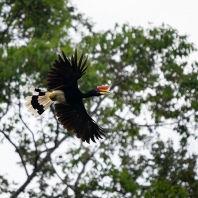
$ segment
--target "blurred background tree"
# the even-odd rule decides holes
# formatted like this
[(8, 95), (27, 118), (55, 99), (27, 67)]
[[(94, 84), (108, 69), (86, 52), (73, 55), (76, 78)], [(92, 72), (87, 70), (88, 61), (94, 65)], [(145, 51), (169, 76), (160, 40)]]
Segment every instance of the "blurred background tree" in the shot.
[[(6, 0), (0, 0), (0, 57), (0, 134), (1, 144), (9, 143), (16, 151), (12, 154), (19, 156), (20, 161), (14, 165), (15, 169), (23, 169), (27, 180), (14, 180), (1, 170), (0, 181), (0, 193), (5, 196), (18, 197), (140, 197), (197, 197), (198, 192), (197, 167), (197, 155), (188, 155), (188, 138), (197, 138), (196, 130), (198, 121), (197, 82), (197, 71), (198, 65), (196, 61), (190, 64), (188, 60), (189, 55), (196, 50), (193, 44), (188, 42), (187, 36), (178, 34), (177, 30), (165, 25), (144, 29), (140, 27), (131, 27), (127, 24), (120, 26), (116, 24), (114, 29), (103, 32), (93, 32), (93, 23), (75, 8), (70, 1), (62, 0), (57, 1), (37, 0), (32, 1)], [(57, 121), (52, 106), (50, 111), (37, 120), (27, 113), (24, 107), (25, 98), (31, 85), (46, 88), (46, 76), (57, 54), (62, 50), (70, 57), (76, 47), (90, 56), (90, 65), (86, 75), (79, 82), (80, 90), (86, 91), (103, 84), (111, 84), (116, 96), (112, 98), (93, 98), (84, 100), (89, 113), (102, 126), (106, 128), (107, 132), (105, 139), (89, 145), (80, 141), (73, 133), (66, 132)], [(179, 135), (180, 139), (178, 148), (174, 147), (173, 140), (163, 141), (159, 135), (168, 132)]]

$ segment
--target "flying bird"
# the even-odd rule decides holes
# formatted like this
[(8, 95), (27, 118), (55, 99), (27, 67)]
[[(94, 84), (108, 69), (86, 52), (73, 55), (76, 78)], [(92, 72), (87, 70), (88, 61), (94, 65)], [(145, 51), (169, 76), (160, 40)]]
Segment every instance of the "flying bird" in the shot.
[(60, 122), (67, 131), (73, 131), (78, 138), (89, 143), (91, 139), (95, 143), (95, 138), (98, 139), (102, 138), (104, 135), (104, 129), (97, 124), (88, 114), (84, 106), (83, 102), (83, 98), (93, 97), (94, 96), (109, 95), (114, 94), (109, 90), (110, 86), (108, 85), (99, 86), (85, 93), (83, 93), (79, 90), (77, 81), (86, 73), (88, 56), (84, 58), (84, 54), (82, 53), (78, 62), (77, 55), (77, 51), (76, 49), (74, 55), (72, 55), (70, 61), (62, 51), (62, 56), (58, 54), (58, 60), (55, 60), (53, 66), (49, 72), (47, 76), (47, 83), (48, 89), (53, 91), (48, 91), (32, 87), (30, 90), (34, 95), (26, 97), (26, 102), (25, 104), (28, 109), (28, 111), (34, 114), (34, 117), (38, 117), (51, 105), (56, 101), (55, 105), (55, 112), (59, 122)]

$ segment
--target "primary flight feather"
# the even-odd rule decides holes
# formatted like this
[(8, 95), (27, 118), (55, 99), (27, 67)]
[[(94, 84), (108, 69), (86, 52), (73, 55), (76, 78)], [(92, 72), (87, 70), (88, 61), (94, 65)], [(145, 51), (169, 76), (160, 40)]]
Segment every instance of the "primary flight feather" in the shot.
[(89, 116), (84, 106), (82, 99), (94, 96), (108, 95), (113, 93), (109, 91), (109, 86), (97, 86), (96, 88), (85, 93), (83, 93), (79, 90), (77, 82), (86, 72), (88, 65), (87, 63), (88, 57), (84, 58), (83, 52), (81, 55), (79, 61), (77, 59), (77, 49), (74, 54), (69, 61), (65, 55), (62, 51), (62, 58), (59, 54), (58, 59), (59, 60), (55, 60), (53, 66), (49, 72), (47, 78), (47, 85), (49, 90), (54, 90), (50, 92), (32, 87), (32, 88), (29, 90), (33, 92), (33, 96), (28, 96), (26, 99), (26, 106), (30, 112), (34, 114), (35, 117), (39, 117), (54, 101), (58, 101), (55, 105), (55, 111), (59, 121), (67, 131), (72, 131), (83, 141), (90, 143), (90, 139), (95, 143), (95, 138), (98, 139), (102, 138), (104, 136), (104, 132), (102, 128), (96, 124), (94, 120)]

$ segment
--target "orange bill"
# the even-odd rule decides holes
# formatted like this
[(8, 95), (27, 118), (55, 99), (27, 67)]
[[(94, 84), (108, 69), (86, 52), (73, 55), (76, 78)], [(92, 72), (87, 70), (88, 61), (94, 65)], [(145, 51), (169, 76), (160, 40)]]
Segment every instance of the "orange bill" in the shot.
[(109, 92), (110, 86), (108, 85), (104, 85), (102, 86), (97, 86), (97, 90), (98, 88), (100, 92), (100, 94), (105, 95), (111, 95), (109, 94), (113, 95), (113, 94), (110, 90)]

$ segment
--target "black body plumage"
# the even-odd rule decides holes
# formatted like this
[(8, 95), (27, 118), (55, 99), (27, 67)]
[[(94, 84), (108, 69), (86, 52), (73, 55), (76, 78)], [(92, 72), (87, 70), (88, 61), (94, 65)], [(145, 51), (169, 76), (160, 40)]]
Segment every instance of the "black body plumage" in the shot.
[(84, 94), (80, 91), (78, 87), (77, 80), (81, 78), (86, 72), (87, 66), (87, 61), (88, 57), (84, 58), (83, 53), (80, 57), (79, 61), (77, 61), (77, 50), (75, 50), (75, 54), (71, 57), (71, 61), (70, 62), (62, 51), (62, 57), (59, 55), (53, 66), (49, 72), (47, 78), (47, 85), (50, 90), (60, 90), (64, 92), (65, 97), (66, 101), (62, 103), (55, 104), (55, 111), (59, 121), (63, 126), (66, 130), (75, 132), (77, 136), (83, 141), (90, 142), (90, 138), (95, 143), (95, 138), (98, 139), (102, 138), (104, 135), (104, 130), (96, 124), (94, 120), (89, 116), (84, 106), (82, 99), (85, 98), (95, 96), (99, 96), (101, 95), (97, 89), (92, 90)]

